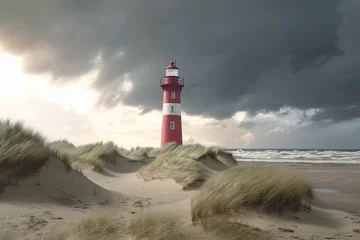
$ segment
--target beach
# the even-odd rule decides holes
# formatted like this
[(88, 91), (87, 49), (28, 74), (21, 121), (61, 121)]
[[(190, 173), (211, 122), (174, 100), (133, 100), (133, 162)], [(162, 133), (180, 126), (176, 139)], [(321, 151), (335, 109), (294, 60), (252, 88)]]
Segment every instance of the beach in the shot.
[[(54, 166), (56, 160), (43, 170), (46, 174), (26, 180), (15, 187), (9, 187), (1, 197), (0, 209), (1, 227), (11, 232), (14, 239), (34, 239), (38, 235), (54, 226), (66, 226), (78, 221), (87, 214), (98, 210), (110, 212), (123, 226), (122, 239), (131, 239), (129, 230), (125, 226), (135, 217), (143, 212), (152, 212), (166, 215), (176, 215), (187, 226), (191, 226), (190, 215), (190, 198), (197, 190), (185, 191), (175, 181), (170, 179), (146, 181), (138, 177), (139, 164), (127, 163), (122, 166), (122, 171), (107, 169), (107, 174), (90, 171), (84, 171), (85, 180), (76, 174), (68, 176), (65, 171), (58, 173), (64, 185), (60, 187), (51, 182), (52, 185), (35, 195), (33, 191), (37, 188), (42, 188), (36, 184), (46, 184), (54, 173), (51, 168), (59, 169), (60, 165)], [(322, 189), (330, 193), (316, 192), (322, 204), (313, 208), (313, 213), (300, 213), (290, 219), (288, 215), (282, 216), (273, 216), (256, 212), (243, 213), (240, 217), (234, 217), (236, 221), (245, 222), (249, 225), (258, 228), (265, 234), (271, 233), (275, 239), (360, 239), (360, 234), (353, 231), (360, 228), (359, 213), (359, 177), (356, 173), (360, 167), (356, 165), (326, 164), (261, 163), (261, 164), (292, 172), (306, 178), (314, 185), (315, 189)], [(195, 226), (191, 233), (198, 236), (193, 239), (205, 239), (199, 226)], [(54, 194), (51, 188), (58, 188), (64, 194)], [(93, 195), (93, 187), (98, 188), (98, 193)], [(78, 188), (90, 188), (82, 192), (78, 192)], [(255, 163), (240, 163), (239, 167)], [(79, 194), (77, 203), (75, 193)], [(81, 178), (83, 183), (79, 183)]]
[(91, 144), (76, 146), (65, 140), (47, 143), (42, 136), (24, 128), (21, 124), (13, 125), (9, 122), (0, 122), (0, 128), (4, 132), (0, 137), (0, 151), (1, 155), (0, 170), (0, 240), (94, 240), (98, 239), (115, 240), (165, 240), (200, 239), (223, 240), (245, 239), (249, 240), (276, 239), (360, 239), (360, 198), (359, 175), (360, 165), (321, 163), (271, 162), (238, 162), (232, 154), (219, 147), (207, 147), (199, 144), (179, 145), (171, 143), (159, 148), (140, 148), (124, 149), (111, 142)]
[[(360, 173), (360, 164), (345, 164), (323, 163), (262, 163), (262, 164), (293, 172), (298, 175), (302, 176), (313, 184), (316, 192), (320, 199), (337, 209), (353, 214), (360, 217)], [(238, 164), (248, 164), (243, 162)]]

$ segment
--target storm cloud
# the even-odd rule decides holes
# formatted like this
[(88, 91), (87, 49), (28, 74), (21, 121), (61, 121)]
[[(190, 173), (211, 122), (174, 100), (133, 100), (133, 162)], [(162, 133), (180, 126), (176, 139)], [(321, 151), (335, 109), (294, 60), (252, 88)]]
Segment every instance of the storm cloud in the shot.
[[(0, 42), (5, 50), (24, 57), (27, 71), (33, 73), (51, 73), (55, 81), (67, 81), (99, 68), (99, 74), (94, 86), (101, 94), (98, 105), (109, 108), (120, 103), (143, 108), (145, 112), (154, 109), (161, 109), (161, 92), (158, 79), (164, 76), (164, 69), (170, 60), (177, 60), (181, 76), (185, 78), (183, 109), (187, 114), (200, 115), (222, 119), (230, 117), (237, 111), (247, 111), (250, 116), (262, 112), (277, 112), (285, 107), (301, 110), (318, 109), (308, 120), (315, 121), (331, 120), (335, 122), (360, 118), (360, 36), (358, 26), (360, 22), (360, 1), (354, 0), (301, 0), (228, 0), (222, 1), (208, 0), (190, 1), (160, 0), (156, 1), (114, 0), (78, 0), (72, 1), (38, 0), (26, 1), (0, 0)], [(133, 90), (126, 95), (120, 87), (127, 78), (133, 82)]]

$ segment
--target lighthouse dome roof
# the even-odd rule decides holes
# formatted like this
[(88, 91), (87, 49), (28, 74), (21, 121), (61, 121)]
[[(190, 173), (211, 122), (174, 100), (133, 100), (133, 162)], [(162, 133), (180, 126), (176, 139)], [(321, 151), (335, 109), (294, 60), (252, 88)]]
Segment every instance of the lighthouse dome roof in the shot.
[(167, 66), (167, 69), (178, 69), (173, 61), (171, 61), (169, 66)]

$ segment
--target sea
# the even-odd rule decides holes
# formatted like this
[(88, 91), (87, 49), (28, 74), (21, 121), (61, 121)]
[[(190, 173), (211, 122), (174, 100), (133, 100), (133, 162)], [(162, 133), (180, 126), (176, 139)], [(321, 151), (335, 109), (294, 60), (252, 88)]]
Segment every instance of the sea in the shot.
[(354, 164), (360, 164), (360, 150), (340, 150), (332, 149), (334, 150), (300, 149), (228, 149), (225, 151), (232, 153), (237, 161), (264, 162), (277, 162), (310, 163), (331, 163)]

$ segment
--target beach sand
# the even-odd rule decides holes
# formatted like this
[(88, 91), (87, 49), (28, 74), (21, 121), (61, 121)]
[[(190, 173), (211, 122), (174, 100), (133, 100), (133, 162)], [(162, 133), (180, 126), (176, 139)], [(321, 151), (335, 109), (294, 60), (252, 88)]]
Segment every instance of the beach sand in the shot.
[[(181, 223), (185, 231), (191, 232), (192, 239), (209, 239), (199, 224), (192, 225), (190, 213), (190, 198), (197, 193), (197, 190), (186, 191), (172, 179), (144, 181), (139, 175), (139, 170), (145, 165), (138, 163), (130, 162), (120, 157), (114, 160), (118, 164), (108, 164), (101, 173), (90, 170), (83, 171), (83, 175), (73, 170), (68, 171), (62, 162), (58, 159), (52, 159), (43, 167), (37, 175), (17, 182), (14, 186), (8, 186), (0, 197), (0, 226), (2, 231), (8, 232), (12, 239), (25, 240), (34, 240), (44, 232), (56, 226), (70, 226), (89, 213), (99, 211), (107, 211), (118, 220), (121, 225), (121, 239), (134, 239), (130, 236), (129, 221), (143, 212), (163, 213), (165, 216), (174, 215), (181, 219)], [(360, 227), (360, 188), (358, 184), (360, 179), (360, 166), (356, 165), (324, 164), (310, 164), (262, 163), (270, 166), (293, 172), (302, 176), (314, 184), (314, 189), (324, 189), (331, 193), (318, 193), (311, 212), (302, 212), (295, 214), (274, 215), (248, 210), (230, 217), (231, 222), (241, 222), (257, 229), (261, 234), (273, 237), (268, 239), (360, 239), (360, 233), (356, 232)], [(224, 164), (208, 159), (204, 163), (214, 174), (226, 168)], [(252, 163), (239, 163), (240, 166)]]

